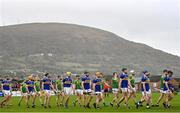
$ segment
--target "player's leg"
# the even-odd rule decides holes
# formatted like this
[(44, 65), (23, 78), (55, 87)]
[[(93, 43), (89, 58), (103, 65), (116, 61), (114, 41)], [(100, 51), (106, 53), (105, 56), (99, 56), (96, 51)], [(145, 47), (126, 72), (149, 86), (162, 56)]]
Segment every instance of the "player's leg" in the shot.
[(0, 104), (0, 107), (3, 107), (5, 102), (7, 101), (8, 97), (8, 95), (5, 95), (3, 99)]
[(47, 108), (48, 99), (48, 95), (47, 91), (45, 91), (45, 95), (44, 102), (44, 108)]
[(171, 107), (170, 102), (173, 98), (173, 93), (171, 92), (169, 92), (168, 100), (167, 107), (170, 108)]
[(137, 107), (138, 109), (140, 105), (142, 107), (143, 106), (143, 102), (147, 101), (146, 100), (146, 97), (144, 91), (142, 91), (142, 95), (140, 101), (137, 102)]
[(152, 94), (150, 90), (150, 104), (153, 108), (155, 105), (153, 103), (153, 99), (152, 101), (153, 97), (152, 99)]
[(5, 105), (11, 105), (9, 103), (12, 97), (12, 94), (9, 90), (7, 93), (8, 97), (6, 103), (5, 101)]
[(81, 107), (81, 100), (82, 94), (80, 93), (76, 96), (78, 96), (78, 103)]
[(101, 97), (102, 99), (103, 105), (106, 106), (105, 100), (106, 96), (106, 92), (104, 90)]
[(117, 104), (117, 108), (121, 106), (120, 105), (125, 99), (125, 94), (124, 96), (125, 89), (123, 88), (121, 88), (122, 92), (122, 96)]
[(96, 99), (95, 103), (93, 103), (94, 108), (96, 109), (98, 105), (99, 101), (98, 95), (99, 94), (95, 93)]
[(62, 92), (60, 93), (61, 97), (60, 106), (63, 105), (65, 95), (64, 92)]
[(35, 107), (36, 98), (37, 96), (35, 92), (33, 92), (32, 95), (33, 100), (32, 103), (32, 108), (36, 108)]
[(41, 102), (41, 106), (45, 106), (44, 105), (43, 97), (46, 95), (44, 95), (44, 91), (40, 91), (39, 100)]
[[(117, 102), (118, 99), (118, 91), (115, 90), (114, 88), (113, 93), (114, 96), (113, 96), (113, 99), (112, 102), (110, 102), (110, 105), (113, 107), (115, 102)], [(118, 89), (117, 89), (118, 90)]]
[(100, 94), (98, 93), (96, 97), (96, 108), (99, 109), (101, 107), (99, 106), (101, 99)]
[(164, 93), (161, 91), (160, 91), (158, 100), (157, 101), (156, 106), (158, 107), (160, 102), (163, 98), (164, 97)]
[(65, 108), (68, 108), (69, 107), (68, 104), (70, 97), (69, 93), (68, 95), (67, 93), (65, 103)]
[(76, 106), (77, 101), (78, 103), (79, 94), (78, 90), (75, 90), (76, 99), (73, 101), (73, 105)]
[(90, 104), (93, 97), (94, 96), (90, 93), (88, 96), (88, 101), (86, 107), (89, 108), (90, 108)]
[(41, 105), (43, 106), (42, 97), (41, 96), (41, 92), (42, 91), (38, 92), (36, 96), (37, 96)]
[(51, 99), (50, 91), (49, 90), (47, 97), (48, 95), (47, 99), (48, 97), (47, 101), (48, 107), (51, 108), (51, 107), (50, 103)]
[(133, 101), (135, 105), (137, 105), (136, 96), (136, 92), (135, 88), (133, 89), (132, 89), (129, 91), (128, 100), (131, 98)]
[(28, 94), (26, 98), (26, 105), (28, 109), (29, 107), (30, 94)]
[(65, 91), (65, 97), (66, 95), (65, 104), (65, 108), (68, 108), (69, 107), (68, 104), (70, 97), (72, 91), (71, 88), (66, 88)]
[(59, 106), (60, 94), (60, 92), (57, 92), (56, 97), (56, 104), (58, 108)]
[(19, 107), (24, 97), (24, 94), (21, 94), (21, 96), (18, 102), (18, 105)]
[(128, 105), (128, 91), (127, 91), (123, 93), (125, 100), (125, 104), (128, 109), (130, 108)]
[(149, 109), (150, 107), (151, 102), (152, 98), (151, 100), (151, 94), (147, 93), (146, 95), (146, 99), (147, 103), (146, 108)]
[(11, 94), (7, 94), (7, 98), (5, 102), (4, 101), (4, 105), (8, 105), (8, 101), (9, 102), (11, 98)]

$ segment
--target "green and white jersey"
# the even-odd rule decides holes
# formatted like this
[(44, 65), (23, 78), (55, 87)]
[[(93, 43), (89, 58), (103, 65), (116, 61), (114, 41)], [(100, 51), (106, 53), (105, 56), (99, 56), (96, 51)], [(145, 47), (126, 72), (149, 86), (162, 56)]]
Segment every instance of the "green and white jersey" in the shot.
[(119, 80), (118, 78), (112, 78), (112, 88), (118, 88)]
[(129, 76), (130, 82), (132, 87), (135, 87), (135, 79), (133, 75), (131, 75)]
[(36, 91), (39, 92), (40, 90), (40, 81), (36, 81), (34, 82)]
[(57, 90), (60, 91), (62, 90), (62, 81), (58, 79), (57, 81), (56, 79), (56, 82)]
[(160, 89), (163, 89), (164, 87), (164, 82), (163, 84), (164, 78), (166, 76), (162, 75), (160, 79)]
[(21, 89), (22, 93), (26, 93), (27, 91), (26, 87), (26, 83), (21, 83)]
[(81, 86), (82, 81), (80, 80), (76, 80), (72, 83), (74, 84), (76, 89), (82, 89)]

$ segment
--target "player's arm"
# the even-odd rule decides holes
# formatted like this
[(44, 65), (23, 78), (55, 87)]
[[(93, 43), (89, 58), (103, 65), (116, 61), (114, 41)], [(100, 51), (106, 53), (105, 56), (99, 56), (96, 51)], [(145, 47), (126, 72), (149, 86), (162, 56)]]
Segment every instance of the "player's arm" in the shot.
[(146, 93), (146, 91), (145, 82), (142, 82), (143, 87), (144, 91), (145, 95)]
[(93, 83), (92, 85), (94, 86), (92, 86), (93, 92), (95, 92), (95, 85), (97, 84)]
[(50, 85), (53, 91), (55, 91), (54, 84), (53, 86), (52, 82), (50, 82)]
[(109, 89), (111, 87), (106, 81), (105, 83), (108, 87)]
[(64, 88), (63, 87), (63, 82), (61, 82), (61, 86), (62, 90), (61, 88), (62, 92)]
[(11, 82), (9, 86), (10, 88), (10, 92), (12, 92), (12, 86)]
[(76, 87), (75, 83), (72, 84), (73, 92), (75, 95), (75, 91)]
[(122, 79), (120, 77), (119, 84), (119, 92), (121, 89), (121, 85)]
[(42, 82), (41, 86), (43, 91), (44, 88), (44, 81), (42, 81)]
[(58, 90), (57, 80), (56, 82), (55, 89)]
[(130, 80), (131, 79), (128, 79), (128, 85), (132, 90), (132, 86)]
[(83, 90), (85, 90), (84, 87), (84, 81), (82, 79), (81, 86)]
[(29, 94), (28, 85), (26, 85), (26, 89)]
[(35, 92), (37, 92), (36, 85), (37, 84), (34, 84), (34, 88)]
[(22, 85), (20, 85), (20, 90), (22, 93)]
[(1, 85), (1, 90), (3, 90), (3, 82)]

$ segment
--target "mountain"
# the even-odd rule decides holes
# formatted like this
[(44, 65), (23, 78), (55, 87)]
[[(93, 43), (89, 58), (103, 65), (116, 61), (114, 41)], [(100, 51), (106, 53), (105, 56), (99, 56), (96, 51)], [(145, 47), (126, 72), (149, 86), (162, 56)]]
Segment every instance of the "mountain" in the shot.
[(106, 74), (110, 74), (115, 71), (120, 71), (122, 67), (126, 67), (137, 70), (137, 72), (141, 72), (142, 70), (147, 69), (155, 75), (160, 74), (164, 68), (169, 68), (173, 70), (176, 77), (180, 77), (180, 57), (166, 53), (160, 50), (154, 49), (151, 47), (144, 44), (137, 43), (126, 40), (117, 35), (110, 32), (99, 29), (83, 26), (70, 24), (58, 23), (33, 23), (29, 24), (25, 24), (6, 26), (0, 27), (0, 73), (12, 72), (14, 71), (19, 72), (23, 71), (32, 72), (40, 72), (49, 71), (54, 73), (60, 73), (68, 70), (73, 71), (82, 71), (86, 70), (91, 71), (96, 71), (98, 70), (103, 72)]

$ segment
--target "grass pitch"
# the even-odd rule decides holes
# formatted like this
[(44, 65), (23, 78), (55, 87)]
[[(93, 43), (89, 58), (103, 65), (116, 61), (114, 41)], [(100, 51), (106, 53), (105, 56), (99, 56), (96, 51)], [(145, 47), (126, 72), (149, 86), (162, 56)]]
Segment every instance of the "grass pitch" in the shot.
[[(144, 102), (144, 106), (139, 108), (140, 109), (136, 109), (134, 104), (133, 103), (131, 99), (130, 102), (129, 100), (131, 109), (127, 109), (124, 105), (125, 104), (121, 104), (121, 105), (117, 110), (117, 106), (111, 107), (109, 104), (112, 99), (113, 95), (111, 93), (108, 98), (105, 99), (105, 101), (108, 106), (106, 107), (104, 107), (101, 103), (101, 108), (103, 109), (94, 109), (93, 105), (92, 104), (93, 103), (95, 102), (95, 96), (91, 102), (91, 109), (86, 109), (88, 108), (81, 107), (77, 105), (76, 107), (73, 106), (72, 101), (75, 100), (76, 96), (72, 96), (69, 103), (69, 109), (64, 108), (63, 106), (59, 107), (56, 106), (56, 103), (55, 96), (52, 96), (51, 101), (51, 107), (53, 108), (45, 108), (41, 106), (38, 99), (36, 101), (36, 108), (26, 108), (25, 104), (25, 100), (23, 100), (20, 107), (19, 108), (18, 103), (19, 97), (13, 97), (11, 101), (10, 100), (10, 104), (12, 104), (12, 106), (6, 106), (2, 108), (0, 108), (0, 112), (180, 112), (180, 93), (179, 95), (175, 95), (174, 98), (171, 103), (172, 107), (173, 108), (168, 109), (164, 109), (161, 102), (160, 107), (151, 107), (151, 109), (147, 109), (145, 108), (145, 104)], [(158, 97), (158, 93), (153, 93), (153, 103), (155, 103), (156, 102)], [(137, 100), (140, 100), (140, 95), (142, 94), (138, 93), (137, 98)], [(1, 100), (2, 100), (1, 96), (0, 99)], [(118, 97), (121, 97), (121, 93), (120, 96)]]

